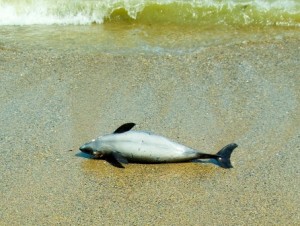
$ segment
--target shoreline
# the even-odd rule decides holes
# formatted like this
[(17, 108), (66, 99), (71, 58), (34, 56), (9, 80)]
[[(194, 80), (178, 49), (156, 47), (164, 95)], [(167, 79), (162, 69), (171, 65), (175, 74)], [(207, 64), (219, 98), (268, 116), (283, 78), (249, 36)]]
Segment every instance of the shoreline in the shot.
[(54, 57), (64, 56), (70, 54), (74, 54), (82, 56), (93, 56), (105, 54), (116, 56), (117, 55), (122, 56), (143, 55), (164, 56), (168, 55), (175, 56), (180, 56), (200, 53), (208, 49), (225, 46), (233, 46), (241, 44), (271, 42), (278, 42), (286, 40), (298, 40), (300, 33), (300, 29), (296, 27), (272, 26), (227, 26), (215, 25), (211, 27), (196, 27), (172, 25), (165, 25), (157, 26), (133, 24), (116, 24), (105, 24), (86, 26), (64, 25), (51, 25), (45, 26), (41, 25), (21, 26), (1, 26), (0, 33), (1, 40), (0, 45), (0, 49), (25, 52), (44, 52)]

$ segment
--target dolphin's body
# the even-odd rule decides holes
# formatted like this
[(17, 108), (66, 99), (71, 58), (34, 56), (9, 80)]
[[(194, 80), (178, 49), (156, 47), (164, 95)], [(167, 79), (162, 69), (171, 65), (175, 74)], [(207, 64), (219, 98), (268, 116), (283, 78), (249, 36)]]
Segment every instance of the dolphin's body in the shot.
[(202, 153), (158, 135), (149, 132), (139, 131), (131, 131), (131, 128), (136, 125), (133, 123), (126, 123), (118, 128), (114, 133), (99, 137), (81, 146), (80, 150), (97, 158), (104, 158), (115, 166), (123, 168), (122, 163), (134, 162), (149, 163), (161, 163), (184, 162), (191, 161), (197, 159), (215, 159), (219, 166), (226, 168), (232, 168), (230, 160), (231, 152), (238, 146), (233, 143), (226, 146), (215, 155)]

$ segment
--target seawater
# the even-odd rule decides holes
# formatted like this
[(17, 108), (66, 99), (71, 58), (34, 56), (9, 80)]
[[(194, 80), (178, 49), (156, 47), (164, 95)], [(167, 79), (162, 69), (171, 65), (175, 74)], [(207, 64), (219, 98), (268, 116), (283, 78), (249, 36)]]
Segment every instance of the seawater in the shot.
[(295, 26), (300, 26), (300, 0), (256, 0), (252, 1), (244, 0), (145, 0), (0, 0), (0, 25), (22, 25), (45, 24), (85, 24), (122, 21), (127, 22), (144, 23), (149, 24), (162, 23), (203, 25), (210, 24), (233, 24), (240, 25), (249, 24)]
[(270, 38), (283, 38), (287, 36), (298, 36), (300, 25), (300, 0), (257, 0), (253, 1), (237, 0), (207, 0), (197, 1), (187, 0), (183, 1), (177, 0), (84, 0), (0, 0), (0, 48), (10, 47), (27, 48), (44, 48), (68, 50), (122, 53), (150, 52), (161, 53), (184, 53), (192, 51), (198, 51), (208, 46), (217, 45), (224, 45), (241, 42), (264, 40)]

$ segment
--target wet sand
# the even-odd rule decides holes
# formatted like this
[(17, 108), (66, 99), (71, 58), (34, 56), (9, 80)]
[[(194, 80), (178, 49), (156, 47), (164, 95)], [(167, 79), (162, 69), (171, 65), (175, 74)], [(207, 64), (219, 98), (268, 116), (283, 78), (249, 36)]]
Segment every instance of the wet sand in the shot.
[[(145, 225), (298, 225), (300, 221), (299, 173), (300, 133), (300, 78), (300, 56), (299, 39), (292, 38), (262, 42), (247, 42), (240, 44), (207, 48), (197, 53), (182, 55), (149, 55), (143, 54), (124, 56), (113, 54), (97, 54), (32, 49), (32, 51), (10, 48), (0, 45), (1, 103), (0, 117), (1, 121), (0, 169), (1, 173), (0, 200), (0, 225), (7, 225)], [(104, 161), (89, 159), (78, 151), (79, 145), (102, 134), (110, 133), (124, 122), (137, 122), (137, 129), (152, 131), (204, 152), (214, 153), (227, 144), (235, 141), (239, 146), (232, 155), (233, 169), (226, 170), (209, 163), (195, 163), (148, 165), (130, 164), (124, 169), (115, 168)]]

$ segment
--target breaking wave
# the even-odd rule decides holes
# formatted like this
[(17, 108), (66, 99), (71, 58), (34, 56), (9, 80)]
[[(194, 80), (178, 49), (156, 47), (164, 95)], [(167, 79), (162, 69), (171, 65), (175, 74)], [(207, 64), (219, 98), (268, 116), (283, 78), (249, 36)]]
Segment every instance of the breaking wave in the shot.
[(253, 1), (241, 0), (184, 0), (84, 0), (0, 0), (0, 25), (26, 25), (43, 24), (47, 25), (56, 24), (71, 24), (82, 25), (96, 23), (130, 23), (153, 24), (171, 24), (199, 26), (208, 24), (229, 25), (251, 25), (300, 26), (300, 0), (257, 0)]

